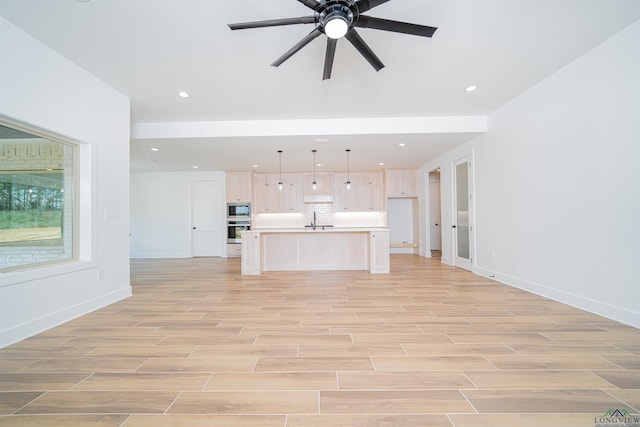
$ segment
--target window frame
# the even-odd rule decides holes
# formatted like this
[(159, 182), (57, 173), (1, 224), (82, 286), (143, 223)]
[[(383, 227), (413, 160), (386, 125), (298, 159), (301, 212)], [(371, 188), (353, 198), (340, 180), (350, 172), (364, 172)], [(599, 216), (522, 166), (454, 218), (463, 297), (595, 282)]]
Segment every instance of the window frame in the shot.
[(74, 138), (14, 119), (0, 113), (0, 125), (39, 137), (69, 146), (73, 148), (72, 160), (73, 164), (72, 179), (73, 200), (72, 213), (72, 257), (7, 267), (0, 269), (0, 287), (18, 283), (96, 267), (97, 263), (94, 258), (95, 250), (95, 227), (91, 219), (95, 210), (95, 183), (93, 172), (95, 168), (95, 160), (92, 154), (92, 144), (80, 141)]

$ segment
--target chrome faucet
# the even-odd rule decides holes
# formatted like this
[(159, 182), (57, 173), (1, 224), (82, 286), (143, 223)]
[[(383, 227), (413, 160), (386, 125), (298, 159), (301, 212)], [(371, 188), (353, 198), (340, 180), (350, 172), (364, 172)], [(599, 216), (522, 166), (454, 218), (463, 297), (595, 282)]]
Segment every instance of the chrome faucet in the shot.
[(316, 230), (316, 211), (314, 211), (313, 214), (313, 219), (311, 225), (312, 229), (315, 230)]

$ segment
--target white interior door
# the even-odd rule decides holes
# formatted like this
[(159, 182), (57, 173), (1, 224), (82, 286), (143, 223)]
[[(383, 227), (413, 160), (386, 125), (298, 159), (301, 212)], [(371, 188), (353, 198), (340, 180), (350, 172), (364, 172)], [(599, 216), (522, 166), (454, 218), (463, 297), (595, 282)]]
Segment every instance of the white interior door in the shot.
[(454, 163), (454, 216), (452, 225), (453, 229), (454, 265), (467, 270), (471, 270), (473, 266), (473, 255), (474, 251), (473, 240), (473, 231), (472, 174), (472, 167), (470, 157), (466, 157)]
[(196, 181), (192, 182), (191, 192), (192, 208), (192, 256), (196, 257), (215, 256), (223, 256), (225, 251), (226, 236), (225, 195), (225, 189), (223, 181)]

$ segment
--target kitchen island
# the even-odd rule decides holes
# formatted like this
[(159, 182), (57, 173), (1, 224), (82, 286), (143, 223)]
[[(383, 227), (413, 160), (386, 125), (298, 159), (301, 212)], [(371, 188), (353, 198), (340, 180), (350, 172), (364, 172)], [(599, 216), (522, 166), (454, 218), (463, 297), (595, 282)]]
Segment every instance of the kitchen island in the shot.
[(272, 229), (256, 229), (242, 233), (241, 264), (241, 273), (245, 275), (258, 275), (265, 271), (338, 270), (366, 270), (372, 273), (389, 273), (389, 230), (385, 228), (323, 228), (319, 226), (315, 229), (310, 228)]

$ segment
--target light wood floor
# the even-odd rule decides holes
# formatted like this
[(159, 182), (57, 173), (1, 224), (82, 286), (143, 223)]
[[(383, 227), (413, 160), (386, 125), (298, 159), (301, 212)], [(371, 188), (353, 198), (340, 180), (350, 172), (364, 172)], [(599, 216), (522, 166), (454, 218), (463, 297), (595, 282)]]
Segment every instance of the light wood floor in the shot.
[(474, 426), (594, 426), (594, 418), (611, 409), (624, 409), (633, 414), (640, 413), (640, 331), (638, 330), (441, 264), (439, 260), (407, 255), (393, 255), (391, 275), (371, 275), (365, 272), (319, 272), (267, 273), (261, 276), (239, 276), (239, 259), (132, 260), (133, 297), (1, 350), (0, 355), (0, 426), (221, 426), (279, 427)]

